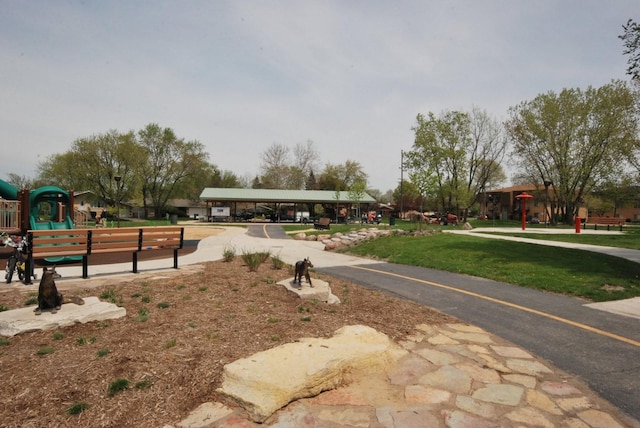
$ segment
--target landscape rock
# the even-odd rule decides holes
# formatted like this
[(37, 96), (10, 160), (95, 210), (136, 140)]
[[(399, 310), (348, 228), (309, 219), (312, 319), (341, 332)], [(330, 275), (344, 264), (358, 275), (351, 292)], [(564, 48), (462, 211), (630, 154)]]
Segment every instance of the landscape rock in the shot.
[(302, 280), (301, 284), (294, 282), (294, 278), (290, 278), (279, 282), (277, 284), (285, 287), (287, 290), (296, 294), (302, 299), (311, 300), (315, 300), (333, 304), (340, 302), (339, 298), (332, 293), (328, 283), (320, 279), (312, 278), (313, 288), (304, 280)]
[(367, 326), (356, 325), (340, 328), (330, 339), (312, 338), (304, 338), (295, 343), (289, 343), (228, 364), (224, 367), (222, 387), (218, 389), (219, 393), (233, 400), (245, 409), (255, 422), (262, 423), (277, 410), (297, 399), (316, 396), (322, 391), (331, 390), (348, 382), (351, 374), (384, 370), (409, 352), (402, 349), (385, 335)]
[(85, 305), (78, 305), (71, 303), (65, 304), (54, 314), (49, 311), (43, 311), (41, 315), (35, 315), (33, 306), (0, 312), (0, 335), (10, 337), (22, 333), (34, 331), (55, 329), (72, 325), (79, 323), (84, 323), (109, 319), (120, 318), (126, 316), (126, 309), (107, 302), (102, 302), (96, 297), (85, 297)]

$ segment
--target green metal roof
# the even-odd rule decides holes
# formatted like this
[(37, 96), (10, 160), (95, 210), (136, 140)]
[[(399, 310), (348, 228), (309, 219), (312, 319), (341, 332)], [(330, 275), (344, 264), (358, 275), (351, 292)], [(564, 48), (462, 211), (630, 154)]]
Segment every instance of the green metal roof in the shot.
[(375, 199), (366, 193), (362, 193), (362, 198), (358, 200), (352, 198), (348, 191), (340, 191), (340, 192), (320, 190), (291, 190), (269, 189), (224, 188), (204, 188), (199, 199), (206, 201), (258, 202), (273, 203), (376, 203)]

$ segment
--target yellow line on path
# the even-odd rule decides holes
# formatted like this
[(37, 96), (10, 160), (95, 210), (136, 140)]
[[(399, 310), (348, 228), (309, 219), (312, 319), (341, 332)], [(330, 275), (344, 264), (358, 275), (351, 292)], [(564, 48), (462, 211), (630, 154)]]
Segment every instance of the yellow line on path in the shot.
[(475, 297), (496, 303), (516, 309), (534, 314), (576, 327), (594, 333), (605, 336), (640, 348), (640, 342), (580, 323), (530, 308), (480, 294), (464, 290), (438, 283), (398, 274), (375, 269), (359, 266), (349, 266), (353, 268), (377, 273), (381, 273), (390, 276), (421, 283)]
[(271, 239), (270, 236), (267, 231), (267, 225), (265, 225), (267, 224), (263, 225), (263, 232), (267, 239)]

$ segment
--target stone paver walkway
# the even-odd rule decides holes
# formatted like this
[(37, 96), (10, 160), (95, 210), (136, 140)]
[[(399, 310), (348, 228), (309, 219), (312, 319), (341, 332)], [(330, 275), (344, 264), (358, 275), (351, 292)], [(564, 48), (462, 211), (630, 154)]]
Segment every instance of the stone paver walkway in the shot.
[(368, 427), (372, 428), (441, 427), (455, 428), (518, 427), (614, 428), (621, 427), (640, 427), (639, 423), (622, 415), (610, 404), (596, 395), (577, 379), (542, 362), (527, 352), (477, 327), (466, 324), (449, 324), (442, 326), (421, 325), (401, 346), (411, 352), (384, 373), (354, 374), (352, 382), (345, 386), (294, 402), (277, 412), (263, 424), (255, 424), (241, 408), (217, 403), (205, 403), (176, 426), (183, 428), (208, 427), (224, 428), (237, 427), (307, 428), (318, 427)]

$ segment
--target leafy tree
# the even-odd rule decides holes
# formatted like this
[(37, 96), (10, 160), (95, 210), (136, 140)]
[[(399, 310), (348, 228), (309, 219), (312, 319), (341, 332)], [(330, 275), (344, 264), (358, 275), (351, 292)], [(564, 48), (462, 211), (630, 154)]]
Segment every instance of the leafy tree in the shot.
[(208, 155), (200, 142), (194, 141), (186, 142), (182, 139), (177, 138), (173, 130), (169, 128), (162, 128), (156, 124), (149, 124), (138, 133), (138, 143), (144, 152), (144, 162), (138, 164), (138, 172), (141, 184), (141, 189), (145, 211), (148, 209), (148, 201), (150, 201), (156, 218), (160, 218), (165, 214), (168, 200), (176, 195), (176, 190), (190, 181), (202, 176), (209, 170)]
[(412, 151), (406, 153), (404, 166), (408, 168), (412, 180), (423, 198), (430, 197), (438, 201), (437, 205), (443, 210), (453, 210), (457, 212), (464, 208), (465, 219), (468, 210), (477, 200), (479, 193), (490, 184), (496, 184), (505, 179), (501, 164), (506, 152), (507, 142), (502, 125), (484, 111), (474, 107), (470, 113), (455, 111), (443, 112), (437, 118), (432, 112), (425, 116), (420, 113), (417, 117), (417, 124), (414, 128), (415, 138)]
[(418, 209), (420, 205), (420, 193), (415, 184), (411, 181), (403, 180), (403, 182), (398, 184), (396, 188), (392, 193), (392, 199), (398, 207), (402, 207), (403, 210), (407, 210)]
[(360, 202), (363, 198), (365, 194), (366, 188), (366, 181), (360, 180), (353, 183), (348, 190), (349, 198), (353, 200), (357, 201), (357, 215), (360, 216)]
[(621, 164), (637, 140), (638, 123), (633, 92), (621, 81), (615, 81), (600, 88), (589, 87), (584, 91), (577, 89), (564, 89), (558, 94), (551, 92), (539, 95), (533, 100), (524, 102), (509, 110), (510, 117), (506, 124), (508, 133), (511, 139), (514, 156), (520, 170), (536, 185), (541, 186), (544, 180), (551, 180), (554, 184), (551, 189), (555, 200), (560, 201), (559, 207), (564, 222), (571, 223), (577, 213), (576, 208), (585, 195), (589, 194), (595, 185), (607, 180), (621, 170)]
[[(637, 176), (628, 172), (621, 171), (620, 174), (615, 176), (610, 180), (605, 181), (595, 188), (593, 193), (598, 198), (592, 202), (596, 211), (601, 210), (597, 215), (601, 215), (606, 211), (613, 211), (613, 216), (616, 217), (618, 208), (622, 208), (630, 201), (634, 201), (638, 199), (637, 190)], [(587, 208), (591, 209), (593, 205), (589, 204)]]
[(310, 170), (305, 183), (305, 189), (308, 190), (317, 190), (317, 181), (314, 173), (313, 170)]
[[(211, 172), (206, 187), (233, 188), (238, 188), (243, 187), (241, 179), (237, 175), (232, 172), (228, 170), (220, 170), (213, 165), (210, 165)], [(202, 190), (201, 184), (198, 188)]]
[(463, 182), (469, 168), (465, 161), (466, 155), (471, 144), (470, 135), (470, 119), (466, 113), (455, 112), (444, 112), (437, 118), (432, 112), (427, 115), (417, 114), (417, 125), (413, 128), (415, 135), (413, 150), (406, 153), (406, 166), (413, 171), (412, 176), (425, 178), (425, 174), (433, 175), (440, 207), (444, 210), (457, 206), (462, 198), (462, 193), (465, 189)]
[(618, 36), (623, 42), (624, 48), (623, 54), (628, 55), (628, 63), (627, 74), (630, 75), (633, 80), (640, 80), (640, 25), (631, 19), (629, 19), (626, 25), (622, 25), (624, 32), (622, 35)]
[(259, 177), (257, 176), (253, 178), (251, 186), (252, 189), (259, 189), (263, 188), (262, 182), (261, 182)]
[(363, 170), (361, 165), (356, 161), (347, 160), (344, 164), (337, 164), (339, 165), (329, 164), (325, 165), (325, 168), (318, 179), (318, 186), (320, 190), (325, 190), (346, 191), (357, 182), (364, 182), (366, 185), (367, 179), (367, 175)]
[[(135, 135), (131, 132), (124, 135), (112, 129), (106, 133), (79, 139), (73, 142), (70, 150), (62, 154), (54, 155), (38, 165), (39, 181), (50, 184), (54, 184), (64, 189), (81, 190), (90, 190), (103, 199), (113, 201), (119, 196), (121, 200), (132, 198), (137, 188), (137, 166), (141, 159), (141, 153), (135, 141)], [(118, 190), (114, 177), (121, 177)]]

